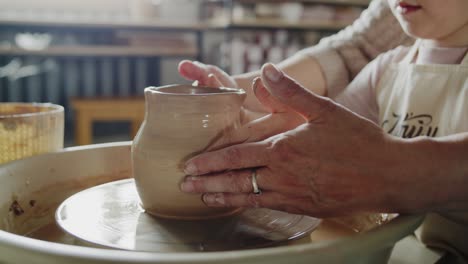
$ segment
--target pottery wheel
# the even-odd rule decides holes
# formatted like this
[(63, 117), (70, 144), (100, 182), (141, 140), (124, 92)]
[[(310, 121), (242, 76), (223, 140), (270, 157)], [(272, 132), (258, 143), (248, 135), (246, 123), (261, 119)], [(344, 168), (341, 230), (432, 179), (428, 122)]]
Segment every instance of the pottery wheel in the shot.
[(85, 190), (74, 195), (63, 202), (57, 210), (56, 215), (56, 220), (59, 226), (70, 234), (87, 243), (94, 245), (129, 250), (159, 252), (179, 252), (218, 251), (266, 247), (278, 244), (307, 235), (318, 226), (320, 220), (315, 218), (292, 214), (266, 209), (247, 209), (237, 215), (211, 220), (195, 221), (164, 219), (155, 217), (145, 213), (139, 204), (139, 199), (133, 179), (127, 179), (108, 183)]

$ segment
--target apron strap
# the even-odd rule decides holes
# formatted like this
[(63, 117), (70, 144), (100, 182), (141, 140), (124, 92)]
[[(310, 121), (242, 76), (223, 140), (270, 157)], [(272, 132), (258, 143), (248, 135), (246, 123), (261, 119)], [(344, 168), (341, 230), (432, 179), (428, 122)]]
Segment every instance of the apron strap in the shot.
[(461, 65), (468, 66), (468, 49), (465, 53), (465, 55), (461, 63)]
[(407, 64), (411, 64), (414, 60), (418, 52), (418, 51), (420, 44), (420, 39), (417, 39), (413, 45), (410, 50), (402, 61), (402, 63)]

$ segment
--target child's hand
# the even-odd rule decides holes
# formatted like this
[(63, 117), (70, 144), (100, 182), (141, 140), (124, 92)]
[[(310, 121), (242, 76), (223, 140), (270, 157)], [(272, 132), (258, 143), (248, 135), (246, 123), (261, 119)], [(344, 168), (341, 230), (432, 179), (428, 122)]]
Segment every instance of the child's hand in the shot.
[(225, 72), (216, 66), (204, 64), (199, 62), (195, 61), (184, 60), (179, 63), (178, 70), (181, 75), (185, 78), (192, 81), (198, 81), (199, 85), (211, 87), (216, 87), (239, 88), (235, 80)]

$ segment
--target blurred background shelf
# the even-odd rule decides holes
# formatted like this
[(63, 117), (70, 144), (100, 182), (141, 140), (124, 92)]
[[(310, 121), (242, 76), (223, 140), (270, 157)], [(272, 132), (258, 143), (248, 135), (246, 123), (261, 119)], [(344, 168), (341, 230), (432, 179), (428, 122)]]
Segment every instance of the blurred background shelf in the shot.
[(6, 55), (13, 56), (17, 55), (32, 56), (105, 56), (109, 57), (122, 56), (162, 56), (193, 57), (197, 56), (198, 52), (196, 48), (190, 48), (184, 49), (169, 47), (158, 47), (156, 50), (155, 47), (139, 47), (99, 46), (89, 46), (78, 45), (74, 46), (52, 46), (42, 50), (27, 50), (16, 47), (7, 48), (3, 47), (0, 47), (0, 55)]
[(290, 28), (294, 29), (313, 30), (330, 30), (332, 31), (339, 30), (349, 25), (348, 21), (341, 22), (333, 21), (301, 21), (291, 22), (278, 18), (257, 18), (252, 17), (228, 21), (225, 19), (213, 19), (202, 23), (188, 24), (184, 22), (180, 23), (175, 22), (159, 21), (116, 22), (102, 21), (86, 21), (88, 22), (64, 20), (63, 21), (51, 20), (49, 21), (40, 19), (20, 20), (0, 19), (0, 26), (15, 26), (40, 27), (61, 28), (65, 27), (84, 28), (91, 28), (98, 29), (102, 28), (115, 29), (144, 29), (157, 30), (180, 31), (197, 31), (224, 30), (235, 27), (249, 28), (255, 29), (261, 27), (276, 29), (286, 29)]
[(287, 29), (306, 30), (313, 31), (311, 30), (326, 31), (337, 31), (344, 28), (350, 24), (346, 22), (324, 21), (320, 21), (312, 22), (308, 21), (300, 22), (289, 22), (281, 19), (275, 18), (247, 18), (242, 20), (237, 21), (235, 20), (230, 23), (228, 27), (242, 29), (240, 28), (249, 29), (258, 28), (281, 29)]
[(99, 19), (90, 19), (85, 21), (81, 19), (66, 19), (36, 18), (0, 18), (0, 25), (7, 26), (18, 26), (41, 27), (57, 27), (61, 28), (65, 27), (84, 28), (108, 28), (110, 29), (115, 28), (120, 29), (124, 28), (131, 29), (139, 29), (172, 30), (181, 30), (185, 31), (190, 30), (206, 30), (212, 28), (222, 28), (226, 26), (226, 23), (202, 22), (196, 22), (192, 23), (184, 22), (157, 20), (153, 19), (149, 20), (127, 20), (115, 21)]
[[(258, 70), (265, 61), (276, 63), (304, 48), (316, 44), (323, 38), (348, 26), (368, 4), (369, 0), (161, 0), (40, 0), (0, 0), (0, 101), (50, 102), (66, 106), (66, 142), (73, 143), (77, 115), (71, 104), (71, 97), (91, 102), (96, 98), (124, 98), (141, 97), (145, 87), (188, 82), (178, 75), (177, 66), (182, 59), (196, 60), (219, 66), (229, 73), (234, 74)], [(96, 120), (92, 130), (93, 140), (98, 136), (100, 143), (104, 135), (108, 135), (111, 141), (116, 138), (131, 139), (136, 127), (135, 122), (110, 122), (106, 120)]]
[(54, 46), (48, 47), (42, 50), (27, 50), (16, 47), (0, 47), (0, 55), (6, 55), (13, 56), (17, 55), (32, 56), (115, 56), (150, 56), (164, 56), (193, 57), (197, 56), (198, 52), (195, 48), (188, 48), (166, 47), (154, 49), (156, 47), (134, 47), (130, 46), (126, 47), (112, 46), (92, 46), (77, 45), (73, 46)]

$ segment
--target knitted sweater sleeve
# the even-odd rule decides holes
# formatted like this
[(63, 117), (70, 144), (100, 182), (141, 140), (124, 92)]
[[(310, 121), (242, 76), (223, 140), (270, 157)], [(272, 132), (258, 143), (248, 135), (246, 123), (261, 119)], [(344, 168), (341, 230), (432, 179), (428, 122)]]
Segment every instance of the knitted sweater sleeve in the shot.
[(366, 65), (380, 54), (401, 45), (411, 45), (414, 40), (404, 33), (395, 17), (394, 17), (386, 0), (373, 0), (368, 7), (354, 23), (336, 34), (321, 40), (319, 44), (313, 47), (304, 49), (300, 52), (308, 56), (315, 58), (321, 67), (325, 78), (328, 96), (334, 98), (343, 91), (346, 87), (363, 68)]

